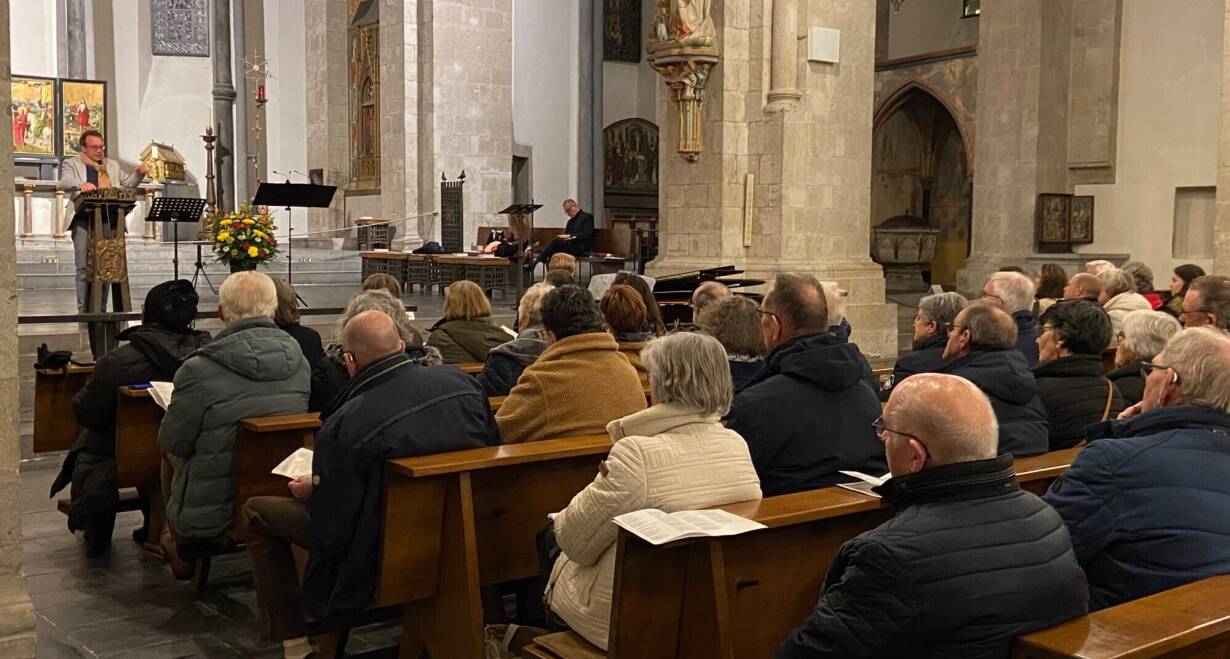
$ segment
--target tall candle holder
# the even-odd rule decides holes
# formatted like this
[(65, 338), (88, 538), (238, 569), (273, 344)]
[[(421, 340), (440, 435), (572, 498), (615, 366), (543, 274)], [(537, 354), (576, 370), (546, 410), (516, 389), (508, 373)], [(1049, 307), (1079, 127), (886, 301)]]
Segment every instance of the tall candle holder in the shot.
[[(214, 162), (213, 156), (215, 149), (214, 143), (217, 139), (212, 126), (207, 126), (204, 133), (201, 137), (204, 143), (206, 152), (206, 190), (205, 194), (207, 217), (217, 210), (217, 197), (215, 185)], [(198, 240), (212, 240), (212, 231), (204, 223), (198, 235)]]

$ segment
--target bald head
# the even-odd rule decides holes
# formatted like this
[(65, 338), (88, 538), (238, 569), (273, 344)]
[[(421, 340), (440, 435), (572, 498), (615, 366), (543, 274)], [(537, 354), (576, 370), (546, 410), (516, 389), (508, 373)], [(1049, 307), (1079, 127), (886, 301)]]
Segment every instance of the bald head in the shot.
[(1009, 350), (1015, 347), (1018, 331), (1015, 322), (1011, 316), (1001, 308), (985, 303), (976, 303), (968, 306), (959, 313), (949, 333), (948, 341), (942, 359), (947, 360), (965, 356), (976, 348), (991, 350)]
[(731, 292), (727, 286), (717, 281), (707, 281), (700, 284), (693, 293), (690, 301), (694, 311), (699, 311), (711, 303), (731, 295)]
[(1068, 299), (1081, 298), (1097, 298), (1102, 291), (1102, 283), (1098, 276), (1086, 272), (1084, 273), (1078, 273), (1071, 278), (1065, 287), (1063, 293), (1063, 297)]
[(895, 457), (893, 451), (902, 447), (886, 447), (894, 475), (944, 465), (992, 458), (996, 456), (998, 444), (998, 426), (995, 414), (986, 396), (970, 381), (958, 376), (947, 374), (924, 373), (909, 377), (894, 388), (884, 411), (885, 425), (895, 431), (913, 436), (926, 447), (921, 463), (910, 469), (908, 452), (898, 450)]
[(404, 351), (405, 345), (400, 338), (394, 321), (386, 314), (377, 310), (368, 310), (353, 316), (345, 325), (342, 332), (343, 350), (351, 355), (356, 369), (360, 369), (386, 356)]

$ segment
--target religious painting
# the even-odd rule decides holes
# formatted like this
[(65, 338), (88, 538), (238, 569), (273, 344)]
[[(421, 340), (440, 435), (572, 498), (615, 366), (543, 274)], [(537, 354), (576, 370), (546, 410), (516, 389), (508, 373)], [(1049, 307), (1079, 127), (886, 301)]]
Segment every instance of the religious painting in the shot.
[(636, 117), (615, 123), (604, 130), (605, 168), (605, 189), (609, 193), (641, 194), (650, 193), (656, 195), (658, 188), (658, 128), (650, 122)]
[(1069, 223), (1071, 204), (1071, 195), (1042, 193), (1037, 195), (1036, 210), (1036, 223), (1038, 240), (1039, 244), (1069, 243)]
[(106, 83), (99, 81), (71, 80), (60, 80), (60, 87), (62, 134), (62, 154), (70, 157), (79, 153), (78, 148), (80, 135), (87, 129), (94, 129), (106, 136)]
[(208, 0), (150, 0), (151, 53), (156, 56), (208, 57), (210, 53)]
[(603, 22), (604, 40), (604, 60), (639, 63), (641, 59), (641, 0), (603, 0), (604, 8)]
[(962, 0), (962, 18), (966, 18), (975, 17), (980, 15), (980, 0)]
[(1074, 196), (1071, 201), (1070, 208), (1069, 242), (1073, 244), (1089, 244), (1093, 242), (1094, 196)]
[(349, 94), (350, 133), (351, 189), (375, 190), (380, 188), (380, 155), (379, 30), (377, 21), (350, 27), (349, 64), (350, 89)]
[(15, 156), (53, 157), (57, 155), (57, 128), (59, 124), (56, 103), (56, 85), (54, 79), (35, 77), (12, 76), (10, 84), (11, 98), (13, 151)]

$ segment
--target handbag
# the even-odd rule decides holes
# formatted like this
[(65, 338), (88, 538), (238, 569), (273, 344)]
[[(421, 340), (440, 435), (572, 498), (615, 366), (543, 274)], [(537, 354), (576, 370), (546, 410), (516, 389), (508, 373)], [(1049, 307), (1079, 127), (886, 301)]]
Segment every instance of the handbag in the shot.
[(1111, 411), (1114, 391), (1114, 384), (1109, 379), (1103, 378), (1106, 382), (1108, 390), (1107, 396), (1103, 413), (1101, 419), (1104, 423), (1109, 417)]

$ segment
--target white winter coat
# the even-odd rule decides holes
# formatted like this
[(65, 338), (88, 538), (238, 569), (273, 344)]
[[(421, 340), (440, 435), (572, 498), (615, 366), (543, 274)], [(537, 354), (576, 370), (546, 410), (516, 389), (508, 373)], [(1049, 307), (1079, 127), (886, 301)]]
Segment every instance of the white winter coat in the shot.
[(708, 416), (671, 404), (660, 404), (609, 423), (607, 429), (615, 443), (606, 461), (608, 475), (599, 474), (555, 519), (555, 534), (563, 552), (554, 565), (546, 593), (549, 606), (571, 629), (605, 651), (607, 645), (615, 562), (616, 525), (611, 520), (621, 514), (652, 507), (669, 513), (761, 498), (760, 484), (745, 441), (739, 434), (723, 427), (718, 416)]
[(1129, 291), (1110, 297), (1103, 306), (1112, 321), (1112, 337), (1111, 346), (1115, 345), (1115, 337), (1123, 328), (1124, 319), (1130, 312), (1140, 310), (1152, 310), (1152, 306), (1145, 297), (1134, 291)]

